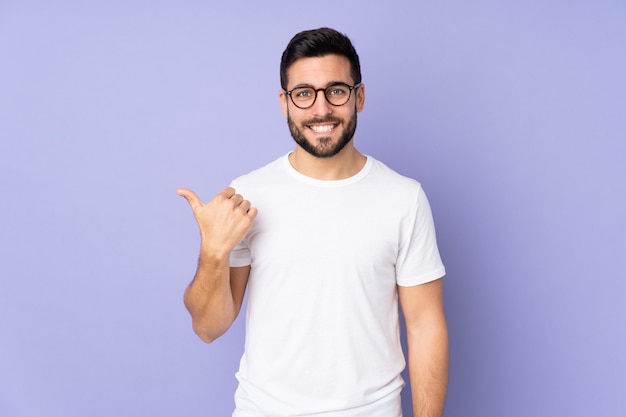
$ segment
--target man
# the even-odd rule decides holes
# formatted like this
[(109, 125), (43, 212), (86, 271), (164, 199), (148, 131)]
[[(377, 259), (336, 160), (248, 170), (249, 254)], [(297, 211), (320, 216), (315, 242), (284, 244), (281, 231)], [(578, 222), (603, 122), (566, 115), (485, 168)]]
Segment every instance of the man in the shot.
[(406, 367), (399, 337), (398, 299), (406, 319), (409, 366), (414, 416), (429, 417), (442, 415), (447, 383), (448, 352), (447, 329), (443, 310), (442, 279), (444, 269), (439, 256), (429, 204), (418, 182), (399, 175), (376, 160), (357, 151), (354, 144), (357, 115), (364, 108), (365, 96), (358, 56), (349, 39), (335, 30), (324, 28), (298, 33), (282, 53), (280, 103), (296, 145), (294, 151), (258, 170), (237, 179), (205, 205), (191, 190), (180, 189), (176, 192), (188, 200), (201, 231), (201, 248), (197, 273), (185, 293), (185, 304), (191, 315), (195, 333), (209, 343), (227, 330), (240, 311), (246, 287), (248, 291), (245, 351), (239, 368), (235, 416), (346, 416), (401, 417), (400, 392), (404, 384), (400, 373)]

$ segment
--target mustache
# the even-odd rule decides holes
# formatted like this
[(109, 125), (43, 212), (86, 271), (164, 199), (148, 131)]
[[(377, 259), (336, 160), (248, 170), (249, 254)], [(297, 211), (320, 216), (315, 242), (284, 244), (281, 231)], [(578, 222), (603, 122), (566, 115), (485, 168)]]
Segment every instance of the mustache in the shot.
[(330, 117), (320, 118), (313, 118), (302, 122), (302, 125), (315, 124), (323, 124), (328, 123), (341, 124), (343, 123), (343, 119), (338, 118), (329, 116)]

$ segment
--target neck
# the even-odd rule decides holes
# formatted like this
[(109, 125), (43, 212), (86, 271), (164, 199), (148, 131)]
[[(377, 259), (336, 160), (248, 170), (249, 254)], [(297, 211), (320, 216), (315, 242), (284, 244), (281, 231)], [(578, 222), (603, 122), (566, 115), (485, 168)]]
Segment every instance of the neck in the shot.
[(339, 180), (348, 178), (357, 174), (364, 166), (367, 158), (359, 152), (350, 143), (336, 155), (328, 158), (319, 158), (312, 155), (299, 146), (289, 155), (289, 161), (293, 168), (302, 174), (311, 178), (323, 180)]

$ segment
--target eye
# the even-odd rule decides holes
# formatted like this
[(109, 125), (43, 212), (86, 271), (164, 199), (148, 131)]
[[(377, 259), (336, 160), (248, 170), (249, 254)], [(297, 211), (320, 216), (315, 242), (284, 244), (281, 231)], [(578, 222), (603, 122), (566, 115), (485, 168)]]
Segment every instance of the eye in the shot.
[(339, 85), (333, 85), (335, 86), (330, 86), (326, 91), (327, 95), (331, 96), (340, 97), (349, 94), (349, 89), (347, 86)]
[(297, 88), (299, 89), (294, 89), (292, 92), (292, 96), (296, 98), (297, 99), (307, 99), (313, 96), (314, 94), (313, 90), (309, 88)]

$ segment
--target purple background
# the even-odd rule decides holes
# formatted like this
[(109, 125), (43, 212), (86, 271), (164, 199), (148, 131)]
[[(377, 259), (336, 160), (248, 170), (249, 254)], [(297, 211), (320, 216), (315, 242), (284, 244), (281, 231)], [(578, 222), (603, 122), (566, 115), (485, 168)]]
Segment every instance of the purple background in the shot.
[(207, 346), (194, 336), (181, 296), (194, 273), (199, 237), (188, 205), (173, 191), (186, 185), (208, 200), (232, 179), (289, 151), (293, 145), (277, 101), (279, 56), (291, 36), (300, 30), (329, 25), (349, 34), (360, 54), (368, 99), (355, 136), (358, 148), (423, 183), (433, 206), (441, 250), (448, 272), (444, 287), (451, 338), (451, 367), (446, 416), (626, 416), (625, 252), (626, 248), (626, 4), (622, 1), (373, 1), (264, 2), (154, 1), (0, 1), (0, 416), (92, 417), (117, 416), (227, 416), (232, 412), (236, 370), (243, 340), (241, 319), (226, 336)]

